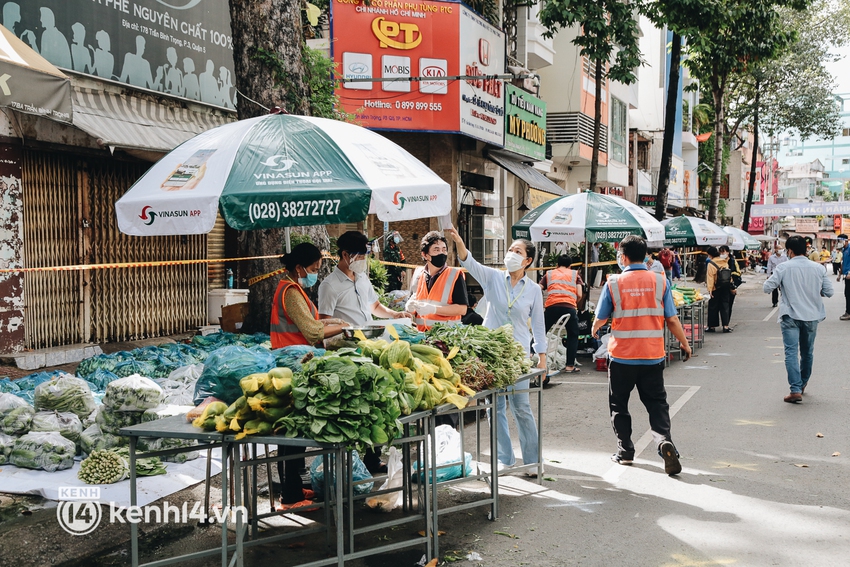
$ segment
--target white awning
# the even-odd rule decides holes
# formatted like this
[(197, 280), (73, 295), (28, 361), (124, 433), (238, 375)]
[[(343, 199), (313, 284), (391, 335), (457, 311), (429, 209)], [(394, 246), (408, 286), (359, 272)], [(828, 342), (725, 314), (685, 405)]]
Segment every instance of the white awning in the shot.
[(566, 191), (530, 165), (516, 159), (505, 153), (494, 150), (487, 151), (487, 156), (490, 160), (499, 165), (524, 181), (531, 187), (554, 195), (561, 196), (567, 195)]
[(199, 133), (235, 121), (235, 115), (228, 115), (198, 112), (184, 107), (179, 103), (157, 102), (148, 95), (120, 94), (102, 90), (75, 86), (72, 92), (73, 114), (73, 125), (97, 139), (102, 146), (160, 152), (168, 152)]

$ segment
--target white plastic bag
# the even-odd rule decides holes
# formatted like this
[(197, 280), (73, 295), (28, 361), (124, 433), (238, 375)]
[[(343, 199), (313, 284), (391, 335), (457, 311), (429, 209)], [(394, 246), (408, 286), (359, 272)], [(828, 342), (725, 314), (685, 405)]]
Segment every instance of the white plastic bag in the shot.
[[(426, 455), (431, 471), (431, 482), (441, 482), (458, 478), (471, 474), (472, 468), (472, 459), (470, 453), (466, 453), (461, 458), (461, 440), (460, 433), (450, 425), (440, 425), (435, 429), (434, 438), (436, 445), (436, 467), (439, 467), (435, 476), (433, 472), (434, 466), (430, 463), (431, 457), (430, 443), (433, 441), (430, 435), (426, 441)], [(414, 481), (418, 482), (422, 474), (420, 473), (414, 476)], [(413, 463), (413, 469), (418, 470), (418, 463)]]
[(155, 383), (151, 379), (135, 374), (109, 383), (102, 401), (103, 406), (114, 412), (142, 412), (161, 404), (163, 397), (162, 389)]
[(605, 334), (600, 339), (601, 344), (599, 348), (594, 352), (593, 356), (593, 360), (604, 358), (608, 358), (608, 343), (610, 338), (610, 334)]
[[(401, 457), (401, 453), (396, 447), (390, 447), (388, 453), (388, 463), (387, 461), (388, 476), (379, 489), (380, 491), (401, 488), (403, 483), (403, 470)], [(402, 491), (391, 492), (366, 499), (366, 503), (370, 508), (385, 512), (389, 512), (402, 505)]]

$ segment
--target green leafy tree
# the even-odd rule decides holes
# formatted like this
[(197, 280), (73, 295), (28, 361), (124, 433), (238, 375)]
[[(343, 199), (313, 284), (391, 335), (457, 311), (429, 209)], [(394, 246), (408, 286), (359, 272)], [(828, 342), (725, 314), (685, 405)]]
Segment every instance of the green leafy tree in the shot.
[(560, 29), (576, 25), (580, 27), (580, 32), (572, 42), (580, 49), (580, 55), (593, 63), (595, 67), (596, 91), (594, 113), (594, 129), (590, 179), (590, 190), (595, 191), (598, 175), (600, 130), (601, 126), (601, 95), (607, 78), (631, 85), (636, 79), (634, 71), (641, 63), (638, 42), (638, 29), (633, 6), (618, 0), (541, 0), (540, 21), (547, 29), (545, 36), (551, 37)]
[(800, 10), (808, 6), (809, 0), (719, 0), (708, 6), (699, 34), (689, 37), (687, 65), (691, 71), (709, 90), (715, 113), (714, 120), (714, 164), (708, 212), (708, 219), (714, 222), (717, 218), (721, 179), (723, 148), (726, 137), (726, 99), (730, 77), (734, 73), (742, 73), (752, 69), (755, 64), (776, 59), (795, 39), (795, 33), (783, 26), (781, 17), (777, 10), (784, 7)]

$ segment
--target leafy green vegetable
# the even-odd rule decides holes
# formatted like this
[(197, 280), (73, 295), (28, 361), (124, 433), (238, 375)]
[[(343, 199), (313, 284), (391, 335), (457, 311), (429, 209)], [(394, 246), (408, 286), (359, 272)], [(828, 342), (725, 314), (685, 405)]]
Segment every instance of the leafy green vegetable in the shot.
[(84, 430), (80, 437), (80, 444), (83, 452), (90, 455), (95, 451), (109, 449), (122, 445), (127, 443), (127, 439), (123, 437), (103, 432), (97, 424), (93, 424)]
[(129, 470), (128, 461), (118, 454), (110, 450), (98, 450), (89, 455), (89, 457), (82, 461), (77, 475), (80, 480), (87, 484), (111, 484), (126, 479), (129, 474)]
[(361, 450), (367, 446), (385, 443), (397, 436), (400, 426), (398, 419), (402, 413), (399, 402), (400, 381), (389, 372), (373, 363), (372, 359), (359, 356), (355, 349), (341, 349), (334, 354), (312, 359), (304, 365), (303, 372), (294, 375), (292, 394), (295, 411), (275, 422), (275, 429), (290, 437), (303, 436), (320, 442), (339, 443)]
[(460, 325), (452, 326), (437, 324), (428, 331), (426, 342), (442, 349), (445, 354), (455, 346), (459, 350), (450, 362), (455, 369), (476, 356), (495, 376), (490, 388), (500, 389), (514, 384), (518, 377), (529, 372), (533, 364), (523, 347), (514, 339), (512, 326), (508, 324), (493, 330), (480, 326), (470, 326)]
[(25, 434), (30, 430), (32, 418), (35, 413), (34, 409), (31, 405), (21, 398), (15, 395), (6, 393), (0, 394), (0, 432), (9, 435), (17, 436)]
[(103, 405), (112, 411), (121, 412), (142, 412), (157, 406), (162, 402), (163, 396), (162, 389), (150, 379), (137, 375), (132, 375), (109, 383), (103, 398)]
[[(166, 467), (159, 458), (155, 457), (147, 458), (136, 459), (136, 474), (139, 476), (152, 476), (166, 474)], [(129, 448), (125, 447), (121, 447), (110, 450), (124, 459), (129, 463)]]
[(76, 414), (68, 412), (48, 411), (39, 411), (32, 417), (31, 431), (36, 432), (49, 432), (53, 431), (58, 432), (67, 439), (75, 443), (79, 443), (83, 429), (79, 418)]
[(11, 436), (3, 434), (0, 434), (0, 465), (6, 464), (15, 442), (15, 438)]

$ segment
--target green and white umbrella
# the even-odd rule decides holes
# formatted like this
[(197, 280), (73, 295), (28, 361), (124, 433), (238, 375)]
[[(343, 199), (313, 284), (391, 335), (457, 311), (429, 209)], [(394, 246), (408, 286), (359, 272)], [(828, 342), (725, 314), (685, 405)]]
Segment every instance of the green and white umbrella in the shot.
[(523, 238), (538, 242), (618, 242), (629, 235), (638, 235), (643, 237), (652, 245), (660, 245), (664, 239), (664, 228), (660, 222), (636, 205), (622, 198), (590, 192), (585, 192), (548, 201), (530, 212), (512, 226), (513, 238)]
[(130, 236), (202, 234), (212, 231), (218, 210), (231, 228), (242, 230), (349, 223), (363, 221), (368, 213), (375, 213), (383, 222), (447, 216), (451, 211), (451, 192), (448, 184), (404, 149), (379, 134), (352, 124), (328, 119), (278, 114), (244, 120), (209, 130), (187, 141), (165, 156), (145, 173), (115, 205), (120, 230)]
[(762, 247), (760, 241), (748, 233), (740, 229), (733, 227), (723, 226), (723, 230), (732, 237), (732, 241), (729, 245), (731, 250), (758, 250)]
[(664, 246), (719, 246), (731, 243), (731, 236), (724, 231), (721, 227), (704, 219), (685, 216), (679, 216), (661, 221), (665, 229), (665, 235)]

